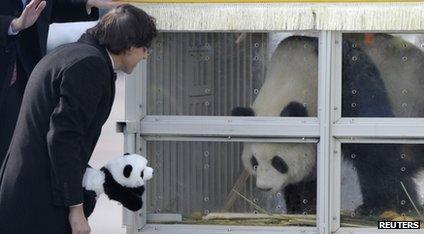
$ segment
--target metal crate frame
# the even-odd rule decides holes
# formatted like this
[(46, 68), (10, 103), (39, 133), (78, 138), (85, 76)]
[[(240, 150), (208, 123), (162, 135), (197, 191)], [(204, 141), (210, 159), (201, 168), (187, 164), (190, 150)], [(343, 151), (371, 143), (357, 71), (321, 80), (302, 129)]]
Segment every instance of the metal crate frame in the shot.
[[(374, 228), (340, 228), (341, 160), (341, 143), (399, 143), (424, 144), (424, 118), (341, 118), (341, 97), (342, 87), (341, 82), (342, 32), (326, 31), (320, 31), (319, 42), (318, 77), (318, 118), (240, 117), (214, 116), (146, 116), (147, 91), (146, 62), (141, 62), (130, 76), (126, 80), (126, 110), (125, 121), (118, 123), (118, 130), (124, 133), (126, 152), (146, 154), (146, 141), (164, 141), (168, 140), (189, 141), (263, 141), (284, 142), (317, 143), (317, 227), (236, 227), (201, 225), (155, 225), (147, 223), (146, 205), (140, 212), (130, 212), (124, 208), (123, 215), (123, 223), (127, 228), (127, 234), (144, 233), (298, 233), (395, 233), (395, 231), (383, 230), (378, 230)], [(407, 231), (402, 233), (421, 233), (421, 230)], [(387, 32), (391, 33), (420, 33), (418, 32)]]

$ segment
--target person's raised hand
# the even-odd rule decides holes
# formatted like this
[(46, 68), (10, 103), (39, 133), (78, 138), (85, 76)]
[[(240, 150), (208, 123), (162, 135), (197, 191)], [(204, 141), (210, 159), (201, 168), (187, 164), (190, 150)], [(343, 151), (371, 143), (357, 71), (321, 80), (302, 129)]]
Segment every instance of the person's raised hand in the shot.
[(39, 17), (41, 13), (44, 9), (46, 6), (46, 1), (38, 0), (30, 0), (32, 1), (28, 4), (27, 4), (22, 13), (19, 17), (14, 19), (11, 24), (12, 29), (14, 32), (18, 32), (23, 30), (33, 25)]

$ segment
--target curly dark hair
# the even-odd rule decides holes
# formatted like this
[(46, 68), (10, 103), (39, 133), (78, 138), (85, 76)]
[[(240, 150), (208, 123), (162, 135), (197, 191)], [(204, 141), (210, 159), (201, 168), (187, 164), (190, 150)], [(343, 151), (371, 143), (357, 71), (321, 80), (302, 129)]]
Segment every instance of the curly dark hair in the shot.
[(124, 4), (117, 7), (104, 15), (97, 25), (87, 30), (87, 33), (91, 35), (98, 40), (100, 44), (106, 47), (112, 54), (121, 54), (130, 49), (130, 47), (138, 47), (136, 48), (144, 47), (149, 48), (153, 39), (155, 38), (158, 32), (156, 28), (155, 19), (151, 16), (141, 9), (129, 4)]

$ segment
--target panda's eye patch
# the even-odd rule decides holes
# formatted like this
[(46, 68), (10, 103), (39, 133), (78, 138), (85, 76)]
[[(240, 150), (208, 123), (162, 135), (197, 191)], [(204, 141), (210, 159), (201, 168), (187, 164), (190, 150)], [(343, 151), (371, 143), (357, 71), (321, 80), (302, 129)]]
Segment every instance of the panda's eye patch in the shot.
[(127, 178), (131, 175), (132, 169), (133, 169), (131, 165), (126, 165), (123, 172), (124, 176)]
[(258, 162), (254, 156), (252, 156), (250, 160), (251, 164), (253, 169), (256, 170), (258, 166)]
[(274, 156), (271, 163), (274, 168), (278, 171), (283, 174), (288, 172), (288, 167), (284, 160), (278, 156)]
[(141, 171), (141, 177), (143, 180), (144, 176), (144, 171), (145, 170)]

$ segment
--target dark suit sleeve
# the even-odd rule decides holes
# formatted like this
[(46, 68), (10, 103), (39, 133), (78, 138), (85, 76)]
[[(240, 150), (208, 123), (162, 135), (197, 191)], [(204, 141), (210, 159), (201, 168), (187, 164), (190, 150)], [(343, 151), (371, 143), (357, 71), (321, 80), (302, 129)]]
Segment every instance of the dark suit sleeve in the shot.
[(86, 5), (87, 0), (54, 0), (53, 5), (51, 19), (51, 23), (75, 22), (80, 21), (93, 21), (99, 19), (99, 12), (98, 8), (92, 8), (90, 15), (87, 14)]
[(83, 197), (82, 178), (87, 166), (88, 156), (84, 153), (82, 140), (90, 125), (96, 113), (97, 107), (107, 87), (106, 82), (110, 77), (106, 63), (99, 58), (92, 57), (84, 59), (63, 72), (62, 79), (60, 85), (60, 94), (59, 101), (50, 118), (50, 123), (49, 130), (47, 134), (47, 145), (52, 168), (61, 189), (65, 207), (75, 205), (83, 202)]
[(7, 37), (8, 36), (8, 32), (10, 25), (12, 21), (15, 17), (14, 16), (4, 15), (0, 15), (0, 41), (4, 41)]

